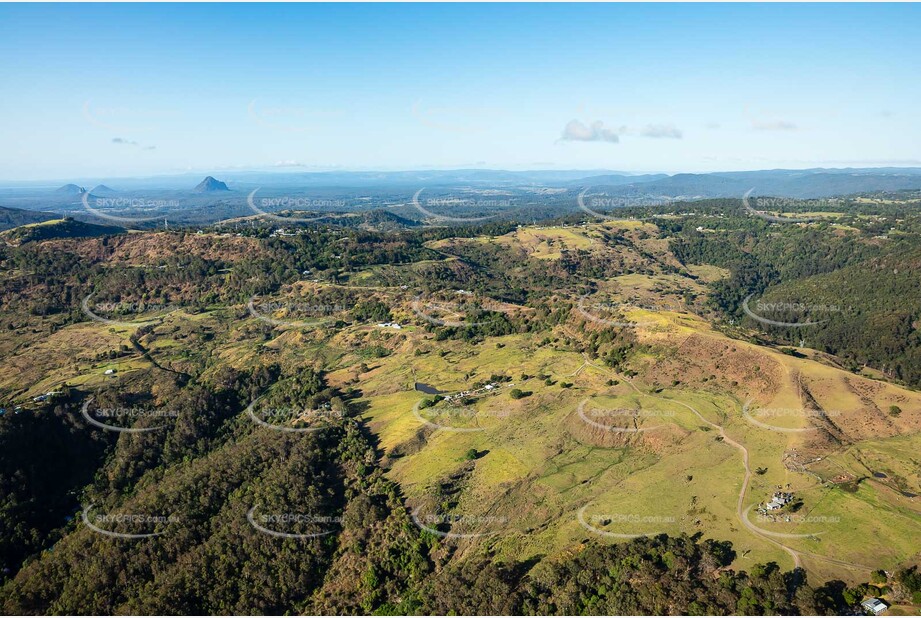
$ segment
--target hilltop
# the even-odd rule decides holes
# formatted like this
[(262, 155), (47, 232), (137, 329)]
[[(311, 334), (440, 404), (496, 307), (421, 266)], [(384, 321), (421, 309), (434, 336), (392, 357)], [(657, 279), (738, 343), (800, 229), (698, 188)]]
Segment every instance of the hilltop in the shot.
[(0, 231), (32, 223), (36, 223), (60, 218), (60, 215), (54, 213), (21, 209), (0, 207)]
[(86, 192), (85, 188), (74, 184), (67, 184), (58, 188), (55, 192), (57, 193), (69, 195), (80, 195)]
[(208, 176), (200, 182), (194, 189), (195, 192), (202, 193), (222, 191), (229, 191), (229, 189), (225, 183), (210, 176)]
[(15, 244), (62, 238), (73, 238), (103, 236), (122, 233), (126, 231), (122, 228), (113, 226), (100, 225), (82, 222), (68, 217), (61, 219), (51, 219), (24, 225), (7, 230), (1, 234), (6, 241)]

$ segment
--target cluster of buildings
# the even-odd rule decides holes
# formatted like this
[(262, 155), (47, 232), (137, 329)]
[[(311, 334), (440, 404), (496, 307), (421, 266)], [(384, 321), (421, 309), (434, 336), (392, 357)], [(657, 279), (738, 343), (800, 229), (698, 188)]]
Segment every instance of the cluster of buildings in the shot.
[(302, 234), (304, 232), (301, 230), (290, 231), (286, 228), (278, 228), (271, 232), (270, 237), (279, 237), (294, 236)]
[[(63, 391), (49, 391), (47, 393), (33, 397), (32, 402), (39, 403), (53, 400), (56, 396), (60, 395)], [(23, 411), (23, 406), (18, 405), (13, 408), (0, 407), (0, 417), (11, 411), (15, 414), (18, 414)]]
[(779, 510), (788, 504), (793, 501), (794, 495), (792, 492), (788, 492), (778, 491), (773, 494), (770, 501), (765, 504), (759, 504), (758, 512), (762, 514), (766, 514), (770, 512)]
[(489, 393), (500, 387), (500, 384), (496, 382), (491, 382), (479, 388), (462, 391), (444, 397), (444, 401), (449, 402), (461, 400), (468, 397), (473, 397)]
[(61, 394), (61, 391), (50, 391), (42, 395), (39, 395), (33, 398), (33, 402), (42, 402), (53, 399), (57, 395)]

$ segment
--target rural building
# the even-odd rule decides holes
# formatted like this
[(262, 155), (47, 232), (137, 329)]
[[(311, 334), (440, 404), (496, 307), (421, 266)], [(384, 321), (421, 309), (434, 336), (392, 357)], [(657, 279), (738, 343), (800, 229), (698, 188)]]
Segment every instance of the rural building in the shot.
[(33, 402), (41, 402), (52, 399), (61, 393), (61, 391), (50, 391), (42, 395), (37, 396), (33, 398)]
[(791, 502), (794, 494), (786, 492), (778, 492), (773, 495), (771, 500), (767, 504), (765, 508), (769, 511), (781, 509), (787, 504)]
[(861, 604), (863, 608), (874, 615), (878, 615), (884, 612), (889, 607), (886, 603), (878, 598), (872, 597), (863, 601)]
[(763, 515), (767, 515), (770, 511), (776, 511), (781, 509), (785, 506), (793, 501), (794, 497), (793, 492), (784, 492), (778, 491), (773, 494), (770, 501), (765, 504), (763, 503), (758, 505), (757, 513), (758, 512)]

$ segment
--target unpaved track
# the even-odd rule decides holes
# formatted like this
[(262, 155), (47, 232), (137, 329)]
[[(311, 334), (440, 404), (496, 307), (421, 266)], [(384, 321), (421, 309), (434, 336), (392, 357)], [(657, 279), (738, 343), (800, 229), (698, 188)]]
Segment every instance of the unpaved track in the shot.
[(802, 564), (799, 552), (771, 538), (763, 533), (744, 516), (743, 507), (744, 501), (750, 482), (752, 474), (749, 462), (749, 452), (745, 446), (729, 437), (722, 426), (712, 422), (705, 418), (695, 407), (680, 401), (666, 397), (648, 394), (641, 391), (630, 381), (625, 378), (623, 379), (640, 395), (667, 401), (683, 406), (695, 414), (702, 422), (718, 431), (724, 443), (731, 445), (741, 451), (744, 469), (745, 473), (737, 501), (737, 516), (740, 521), (748, 530), (762, 539), (782, 549), (790, 555), (794, 562), (795, 567), (801, 568)]
[(737, 516), (740, 521), (751, 533), (785, 551), (793, 560), (795, 568), (802, 568), (801, 556), (807, 556), (811, 558), (853, 570), (873, 571), (871, 567), (854, 563), (847, 562), (807, 552), (801, 552), (785, 545), (765, 534), (745, 517), (743, 506), (752, 475), (749, 460), (749, 451), (745, 446), (729, 437), (722, 426), (708, 420), (693, 406), (674, 399), (642, 392), (632, 381), (608, 368), (592, 363), (588, 357), (583, 352), (584, 362), (574, 373), (578, 373), (586, 366), (590, 366), (601, 371), (615, 376), (626, 383), (639, 395), (668, 401), (683, 406), (692, 412), (706, 425), (717, 430), (723, 441), (737, 449), (741, 452), (745, 474), (737, 502)]
[(624, 379), (638, 394), (668, 401), (682, 406), (690, 410), (703, 422), (712, 428), (717, 429), (724, 442), (740, 450), (742, 454), (745, 473), (737, 502), (737, 517), (748, 530), (760, 538), (782, 549), (792, 557), (795, 567), (802, 568), (801, 556), (807, 556), (811, 558), (853, 570), (872, 571), (871, 567), (864, 565), (848, 562), (808, 552), (797, 551), (765, 534), (747, 519), (743, 510), (744, 499), (751, 479), (752, 474), (749, 462), (749, 452), (745, 446), (729, 437), (722, 426), (708, 420), (693, 406), (671, 398), (642, 393), (631, 381)]

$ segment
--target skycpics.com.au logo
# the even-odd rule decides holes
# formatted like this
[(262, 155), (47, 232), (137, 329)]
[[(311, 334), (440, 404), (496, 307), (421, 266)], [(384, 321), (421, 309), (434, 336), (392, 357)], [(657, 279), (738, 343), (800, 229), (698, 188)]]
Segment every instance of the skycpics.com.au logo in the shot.
[(479, 315), (485, 312), (493, 312), (502, 313), (506, 312), (506, 308), (491, 299), (478, 296), (471, 292), (463, 290), (456, 290), (451, 298), (451, 292), (416, 296), (410, 306), (413, 312), (419, 317), (437, 326), (442, 326), (458, 328), (470, 328), (485, 324), (484, 320), (470, 319), (471, 316)]
[(410, 108), (411, 115), (421, 124), (430, 128), (451, 133), (466, 134), (479, 133), (487, 131), (489, 126), (501, 121), (509, 116), (507, 111), (497, 108), (454, 106), (431, 106), (417, 99)]
[[(759, 507), (758, 514), (755, 519), (762, 523), (772, 523), (821, 524), (836, 524), (841, 522), (840, 517), (833, 516), (829, 517), (819, 516), (798, 516), (794, 513), (775, 512), (767, 511), (765, 507)], [(743, 522), (748, 528), (766, 536), (784, 539), (814, 539), (828, 531), (823, 529), (814, 532), (798, 533), (784, 533), (766, 529), (755, 525), (751, 520), (750, 513), (758, 505), (750, 505), (742, 514)]]
[(670, 411), (649, 410), (622, 408), (597, 408), (589, 406), (590, 398), (584, 398), (577, 407), (577, 414), (582, 421), (591, 426), (605, 431), (619, 433), (637, 433), (655, 430), (664, 425), (658, 424), (647, 427), (640, 427), (639, 422), (648, 419), (658, 419), (675, 417), (675, 413)]
[[(163, 210), (174, 210), (180, 206), (180, 201), (175, 199), (165, 200), (125, 197), (102, 197), (92, 196), (87, 192), (83, 192), (81, 202), (86, 211), (98, 217), (121, 224), (131, 224), (148, 222), (161, 218)], [(146, 216), (127, 216), (119, 213), (140, 212), (156, 211), (158, 214)]]
[(667, 312), (681, 312), (685, 310), (682, 306), (660, 303), (626, 302), (604, 298), (589, 298), (587, 294), (579, 298), (576, 309), (584, 317), (602, 326), (624, 328), (635, 328), (653, 325), (657, 322), (651, 320), (636, 322), (627, 320), (623, 317), (631, 312), (642, 311), (654, 313)]
[[(102, 104), (86, 99), (81, 107), (82, 116), (90, 124), (101, 129), (126, 135), (142, 133), (157, 129), (165, 123), (176, 121), (180, 115), (178, 110), (147, 108), (133, 106)], [(147, 150), (155, 149), (147, 146)]]
[[(416, 526), (422, 530), (438, 537), (452, 539), (467, 539), (492, 536), (502, 533), (507, 530), (509, 522), (508, 518), (503, 516), (429, 513), (431, 514), (423, 514), (421, 505), (412, 511), (411, 517)], [(480, 530), (477, 532), (460, 532), (465, 529), (472, 530)]]
[(817, 320), (813, 319), (804, 319), (800, 321), (788, 321), (773, 319), (767, 316), (778, 313), (785, 315), (795, 315), (810, 316), (818, 314), (827, 314), (840, 313), (843, 309), (836, 305), (780, 301), (767, 302), (759, 300), (752, 304), (752, 299), (756, 293), (751, 293), (743, 300), (742, 307), (744, 313), (753, 319), (764, 324), (780, 327), (805, 327), (818, 325), (828, 321), (828, 319)]
[(609, 196), (605, 195), (587, 196), (589, 188), (581, 190), (577, 197), (578, 208), (599, 220), (624, 220), (625, 216), (616, 216), (599, 212), (635, 207), (656, 207), (669, 205), (677, 200), (665, 197), (643, 196)]
[(268, 406), (260, 405), (260, 398), (249, 404), (245, 411), (246, 415), (259, 426), (276, 431), (291, 433), (311, 433), (330, 428), (344, 418), (344, 413), (327, 406), (316, 408), (292, 406)]
[[(585, 515), (590, 505), (586, 505), (577, 510), (577, 521), (585, 529), (594, 534), (610, 538), (625, 539), (633, 539), (648, 536), (655, 536), (663, 533), (662, 527), (676, 523), (676, 517), (670, 516), (641, 513), (609, 512)], [(633, 532), (638, 529), (649, 530), (642, 532)], [(610, 527), (614, 528), (614, 530), (607, 529)]]
[[(336, 314), (347, 311), (348, 307), (337, 304), (295, 301), (278, 301), (260, 300), (257, 295), (253, 295), (246, 306), (251, 316), (272, 326), (302, 328), (311, 328), (325, 325), (334, 321)], [(279, 315), (284, 317), (273, 317)]]
[(157, 422), (166, 419), (176, 419), (179, 415), (178, 410), (168, 410), (153, 408), (131, 407), (97, 407), (91, 414), (89, 408), (94, 398), (90, 397), (83, 405), (81, 409), (82, 416), (91, 424), (107, 431), (122, 433), (143, 433), (155, 431), (166, 428), (168, 424), (161, 422), (153, 426), (135, 427), (123, 426), (127, 423), (133, 424), (143, 419), (152, 419)]
[(268, 105), (257, 98), (250, 101), (247, 106), (247, 116), (256, 124), (269, 130), (292, 133), (302, 133), (320, 128), (328, 124), (330, 120), (343, 117), (346, 112), (337, 109), (327, 110), (314, 109), (298, 105)]
[[(326, 536), (334, 533), (341, 529), (343, 518), (339, 516), (335, 516), (299, 513), (274, 513), (256, 514), (257, 506), (253, 506), (246, 514), (247, 520), (254, 529), (261, 533), (278, 538), (295, 539), (311, 539)], [(303, 530), (299, 532), (284, 531), (292, 528)]]
[(813, 426), (805, 427), (785, 427), (766, 422), (771, 419), (791, 419), (803, 421), (811, 421), (821, 422), (828, 418), (841, 415), (841, 411), (833, 410), (827, 411), (799, 408), (761, 408), (752, 410), (752, 400), (747, 400), (742, 408), (742, 415), (747, 422), (760, 428), (782, 433), (801, 433), (814, 431), (818, 428)]
[(288, 195), (261, 198), (256, 201), (257, 188), (250, 193), (247, 198), (247, 204), (252, 211), (261, 217), (286, 224), (299, 223), (309, 223), (323, 220), (327, 215), (303, 217), (274, 214), (269, 210), (298, 212), (309, 211), (332, 211), (345, 208), (349, 203), (345, 200)]
[[(427, 400), (423, 399), (416, 403), (412, 409), (413, 416), (422, 423), (431, 428), (450, 432), (467, 433), (483, 431), (487, 428), (478, 424), (482, 419), (503, 419), (509, 416), (509, 411), (501, 411), (479, 410), (473, 405), (466, 405), (461, 402), (463, 395), (453, 395), (445, 402), (426, 407)], [(492, 391), (497, 387), (493, 387), (488, 390)], [(452, 402), (456, 399), (457, 403)]]
[(509, 210), (513, 204), (510, 198), (501, 198), (496, 195), (489, 195), (489, 192), (484, 192), (477, 197), (473, 198), (450, 196), (452, 197), (433, 198), (425, 200), (425, 207), (420, 200), (420, 196), (426, 188), (422, 188), (415, 193), (412, 199), (412, 206), (427, 217), (441, 221), (464, 222), (473, 222), (484, 221), (495, 218), (498, 214), (483, 216), (452, 216), (440, 214), (432, 211), (431, 208), (460, 210), (476, 212), (486, 210), (504, 209)]
[(87, 527), (97, 533), (114, 538), (129, 539), (141, 539), (155, 537), (164, 534), (165, 530), (149, 532), (121, 532), (112, 529), (121, 527), (151, 529), (161, 528), (181, 521), (176, 515), (159, 515), (124, 513), (112, 514), (90, 514), (94, 507), (92, 504), (82, 510), (82, 520)]
[[(125, 301), (109, 301), (93, 302), (94, 293), (90, 293), (81, 301), (81, 308), (84, 314), (92, 320), (111, 326), (130, 327), (143, 326), (153, 324), (162, 319), (171, 312), (181, 309), (180, 305), (149, 302)], [(118, 319), (123, 317), (138, 316), (147, 316), (151, 314), (155, 314), (145, 319), (133, 320)]]
[[(780, 215), (774, 215), (769, 211), (779, 212), (783, 212), (791, 207), (798, 207), (802, 205), (802, 202), (796, 200), (784, 198), (753, 198), (750, 197), (755, 188), (751, 188), (745, 193), (742, 200), (744, 209), (751, 215), (772, 223), (807, 223), (819, 220), (817, 217), (788, 217)], [(754, 208), (751, 202), (756, 199), (756, 205), (761, 208), (765, 208), (770, 210), (761, 210)]]
[[(791, 523), (796, 525), (815, 524), (836, 524), (841, 523), (842, 519), (840, 516), (831, 516), (791, 513), (776, 515), (767, 514), (759, 512), (755, 517), (755, 521), (761, 523)], [(822, 534), (820, 532), (810, 534)]]

